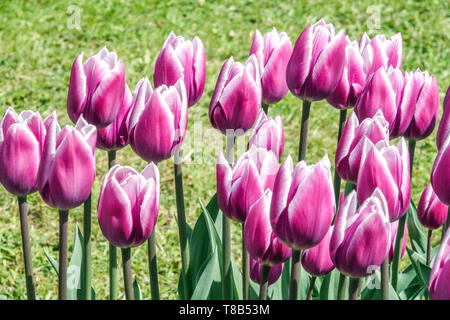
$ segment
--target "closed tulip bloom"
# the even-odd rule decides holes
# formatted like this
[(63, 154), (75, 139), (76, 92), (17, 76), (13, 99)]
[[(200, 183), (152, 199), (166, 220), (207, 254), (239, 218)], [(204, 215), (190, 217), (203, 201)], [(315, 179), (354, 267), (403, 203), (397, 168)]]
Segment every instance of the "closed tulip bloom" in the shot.
[(381, 110), (376, 113), (374, 117), (365, 119), (360, 123), (354, 112), (350, 115), (345, 126), (338, 144), (335, 159), (336, 168), (338, 173), (341, 178), (351, 182), (356, 183), (358, 174), (361, 164), (362, 155), (367, 151), (364, 148), (364, 138), (368, 139), (374, 144), (380, 141), (389, 142), (389, 133), (388, 124), (384, 118)]
[(315, 101), (326, 98), (333, 92), (342, 76), (346, 62), (345, 53), (346, 39), (342, 30), (336, 36), (333, 24), (326, 24), (322, 19), (316, 23), (305, 28), (297, 39), (290, 59), (287, 68), (286, 79), (289, 90), (297, 97), (303, 100)]
[(232, 57), (227, 60), (221, 69), (211, 101), (209, 108), (209, 118), (213, 127), (219, 130), (224, 134), (227, 134), (227, 130), (235, 130), (243, 131), (242, 134), (253, 126), (260, 109), (261, 97), (261, 91), (259, 69), (258, 63), (255, 55), (251, 55), (244, 65), (238, 62), (235, 63)]
[(291, 257), (291, 249), (282, 244), (276, 237), (272, 230), (270, 222), (270, 206), (272, 194), (269, 188), (250, 208), (244, 225), (244, 240), (245, 246), (251, 257), (260, 263), (271, 266), (283, 263)]
[(81, 116), (74, 127), (67, 125), (61, 130), (58, 125), (55, 112), (51, 117), (45, 141), (41, 165), (38, 176), (38, 186), (39, 192), (43, 200), (50, 206), (63, 210), (68, 210), (76, 207), (85, 202), (91, 192), (95, 176), (95, 161), (96, 129), (93, 125), (89, 125)]
[(276, 236), (286, 245), (294, 249), (301, 250), (311, 248), (318, 244), (326, 235), (332, 222), (336, 207), (330, 169), (330, 163), (327, 156), (314, 165), (307, 166), (304, 160), (299, 162), (294, 169), (292, 159), (289, 155), (280, 167), (275, 181), (271, 205), (271, 225)]
[(328, 232), (319, 244), (313, 247), (302, 252), (301, 261), (303, 268), (309, 273), (314, 276), (322, 276), (327, 274), (334, 269), (334, 265), (331, 259), (330, 252), (330, 242), (333, 229), (333, 226), (331, 226)]
[(364, 201), (357, 210), (357, 205), (356, 192), (352, 191), (346, 198), (343, 191), (340, 198), (340, 204), (330, 244), (330, 252), (332, 261), (338, 270), (345, 275), (353, 277), (364, 277), (374, 272), (383, 262), (388, 254), (391, 238), (388, 210), (386, 202), (382, 192), (376, 188), (372, 195)]
[(431, 299), (436, 300), (450, 300), (450, 285), (449, 287), (450, 279), (450, 229), (448, 229), (441, 244), (438, 252), (434, 260), (433, 266), (430, 274), (429, 287), (429, 291)]
[[(258, 262), (251, 258), (250, 259), (250, 277), (252, 281), (258, 284), (262, 283), (261, 282), (262, 272), (262, 264), (258, 263)], [(279, 265), (272, 266), (270, 269), (268, 279), (268, 284), (270, 285), (274, 283), (278, 280), (281, 275), (283, 270), (284, 264), (277, 264)]]
[(431, 182), (425, 189), (422, 194), (419, 201), (417, 209), (418, 218), (422, 225), (430, 229), (436, 229), (442, 226), (445, 222), (447, 218), (448, 210), (448, 206), (441, 202), (434, 191)]
[(91, 57), (83, 63), (83, 52), (78, 55), (73, 64), (70, 77), (67, 104), (67, 111), (71, 120), (75, 123), (82, 114), (87, 122), (92, 124), (99, 128), (105, 128), (113, 122), (119, 113), (124, 97), (126, 87), (125, 76), (125, 70), (123, 62), (118, 60), (115, 52), (109, 52), (105, 46), (99, 53)]
[(367, 153), (363, 155), (362, 163), (357, 180), (357, 192), (359, 204), (366, 199), (371, 196), (376, 188), (379, 188), (385, 197), (388, 207), (388, 211), (391, 222), (397, 220), (405, 214), (409, 206), (411, 197), (409, 153), (404, 139), (402, 137), (397, 146), (391, 146), (385, 141), (381, 141), (374, 145), (370, 140), (365, 139)]
[(23, 196), (37, 191), (37, 177), (41, 159), (46, 131), (41, 117), (38, 112), (24, 111), (18, 115), (12, 108), (8, 108), (3, 117), (0, 124), (0, 181), (8, 192), (19, 196)]
[(449, 86), (446, 93), (443, 104), (443, 112), (437, 132), (436, 141), (437, 148), (440, 149), (443, 144), (450, 133), (450, 86)]
[[(395, 244), (397, 235), (399, 220), (390, 223), (391, 236), (391, 239), (389, 251), (389, 261), (392, 262), (393, 260), (395, 248)], [(401, 256), (402, 258), (406, 251), (407, 241), (407, 226), (405, 223), (404, 229), (401, 252)]]
[(217, 194), (219, 206), (223, 213), (229, 218), (242, 223), (244, 222), (248, 214), (250, 207), (263, 195), (264, 191), (268, 189), (272, 190), (278, 167), (278, 159), (273, 153), (262, 148), (251, 147), (250, 150), (240, 156), (232, 168), (230, 166), (222, 153), (219, 154), (216, 167), (217, 173)]
[(157, 87), (153, 93), (150, 83), (147, 78), (143, 78), (138, 83), (134, 92), (131, 108), (128, 119), (129, 141), (132, 148), (140, 157), (147, 161), (159, 162), (168, 158), (177, 152), (180, 148), (186, 134), (188, 114), (187, 113), (187, 103), (186, 92), (182, 78), (173, 86), (168, 87), (164, 85)]
[(289, 36), (284, 32), (278, 33), (274, 27), (271, 32), (266, 33), (264, 36), (257, 30), (256, 31), (253, 40), (252, 46), (250, 50), (250, 55), (254, 54), (256, 56), (260, 70), (262, 94), (262, 101), (267, 104), (273, 104), (279, 102), (286, 94), (288, 90), (286, 82), (286, 70), (288, 62), (292, 53), (292, 46)]
[(402, 64), (403, 45), (401, 33), (396, 34), (389, 40), (383, 35), (376, 35), (371, 40), (365, 32), (360, 39), (359, 43), (364, 61), (364, 72), (368, 75), (374, 72), (379, 68), (382, 67), (386, 68), (391, 67), (400, 69)]
[(284, 127), (280, 116), (278, 115), (273, 119), (267, 116), (263, 110), (261, 110), (257, 119), (254, 127), (249, 138), (248, 147), (254, 146), (267, 149), (268, 150), (274, 152), (277, 157), (281, 159), (284, 149)]
[(197, 36), (192, 40), (187, 40), (181, 36), (176, 36), (172, 31), (164, 43), (161, 51), (156, 59), (154, 71), (154, 83), (156, 88), (162, 85), (173, 86), (182, 77), (186, 88), (188, 102), (188, 106), (194, 105), (201, 97), (204, 91), (205, 79), (205, 49), (201, 40)]
[(450, 136), (449, 134), (439, 150), (433, 165), (431, 175), (431, 183), (434, 191), (438, 197), (440, 201), (446, 205), (450, 205), (450, 189), (448, 185), (450, 177), (450, 172), (449, 168), (450, 164)]
[(160, 189), (160, 184), (159, 171), (154, 163), (150, 163), (139, 175), (132, 167), (116, 165), (110, 169), (104, 180), (100, 193), (98, 205), (98, 221), (103, 234), (112, 244), (118, 247), (125, 248), (138, 246), (148, 239), (152, 232), (157, 220), (159, 207)]

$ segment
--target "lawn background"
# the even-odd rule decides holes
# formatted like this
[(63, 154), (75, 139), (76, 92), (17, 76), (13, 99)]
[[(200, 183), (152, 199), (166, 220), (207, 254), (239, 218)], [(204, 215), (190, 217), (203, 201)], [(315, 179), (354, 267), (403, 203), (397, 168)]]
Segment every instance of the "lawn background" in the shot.
[[(351, 39), (358, 39), (364, 31), (369, 31), (369, 36), (382, 33), (389, 37), (400, 31), (403, 37), (403, 70), (413, 70), (419, 68), (435, 75), (439, 84), (442, 115), (442, 100), (450, 81), (449, 70), (449, 43), (450, 5), (445, 1), (316, 1), (312, 0), (296, 1), (171, 1), (11, 1), (2, 0), (0, 6), (0, 111), (2, 115), (9, 105), (20, 111), (27, 109), (40, 111), (44, 118), (56, 108), (61, 126), (70, 122), (66, 112), (66, 98), (71, 65), (79, 52), (84, 51), (87, 57), (97, 53), (105, 45), (116, 52), (125, 65), (128, 84), (131, 90), (142, 76), (152, 77), (155, 59), (170, 31), (190, 39), (196, 35), (202, 39), (206, 50), (206, 85), (202, 100), (189, 110), (189, 136), (194, 134), (194, 123), (203, 125), (203, 151), (211, 155), (211, 146), (219, 148), (223, 140), (218, 133), (211, 135), (208, 113), (208, 107), (219, 71), (224, 61), (230, 56), (242, 62), (247, 58), (255, 28), (266, 34), (272, 27), (288, 33), (294, 43), (303, 28), (321, 18), (334, 24), (336, 30), (343, 29)], [(160, 215), (156, 226), (161, 299), (176, 299), (180, 263), (173, 175), (173, 160), (161, 164), (161, 194)], [(22, 257), (17, 199), (0, 187), (0, 299), (26, 299), (26, 294)], [(57, 258), (58, 242), (58, 211), (45, 205), (37, 193), (29, 196), (32, 250), (38, 299), (53, 299), (57, 297), (57, 277), (44, 255), (44, 248)], [(308, 163), (316, 162), (327, 153), (333, 164), (339, 112), (323, 101), (312, 104), (308, 149), (306, 159)], [(198, 199), (206, 203), (215, 192), (215, 167), (210, 156), (207, 163), (185, 164), (183, 174), (188, 224), (192, 226), (199, 214)], [(270, 115), (281, 114), (285, 127), (285, 155), (290, 154), (296, 157), (301, 109), (299, 100), (288, 93), (284, 100), (270, 108)], [(93, 224), (93, 285), (99, 299), (108, 298), (108, 245), (100, 231), (94, 215)], [(435, 133), (417, 144), (413, 181), (413, 198), (416, 203), (429, 180), (429, 174), (436, 154)], [(147, 246), (132, 249), (132, 268), (142, 288), (144, 298), (149, 298), (149, 281), (147, 267)], [(100, 184), (106, 172), (106, 152), (98, 150), (97, 155), (97, 176), (93, 191), (93, 208), (96, 209)], [(127, 147), (118, 153), (118, 162), (141, 170), (146, 164)], [(72, 243), (75, 225), (82, 225), (82, 211), (78, 208), (71, 211), (69, 234)], [(240, 226), (233, 223), (234, 256), (239, 264)], [(123, 298), (121, 269), (119, 267), (119, 298)], [(79, 28), (72, 28), (79, 11)], [(440, 235), (436, 232), (435, 236), (436, 244)]]

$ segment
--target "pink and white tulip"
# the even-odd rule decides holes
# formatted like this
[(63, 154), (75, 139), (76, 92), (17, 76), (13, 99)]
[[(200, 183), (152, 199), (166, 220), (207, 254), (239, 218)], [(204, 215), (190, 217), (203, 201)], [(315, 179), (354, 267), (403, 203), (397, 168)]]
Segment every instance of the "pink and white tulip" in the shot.
[(441, 145), (433, 165), (431, 175), (431, 183), (434, 191), (438, 197), (440, 201), (446, 205), (450, 205), (450, 190), (449, 186), (450, 176), (450, 135), (448, 135), (442, 145)]
[(327, 274), (335, 268), (330, 255), (330, 245), (331, 237), (333, 230), (333, 226), (331, 226), (328, 232), (319, 244), (309, 249), (307, 249), (302, 252), (301, 261), (303, 268), (310, 274), (314, 276), (322, 276)]
[[(251, 258), (250, 259), (250, 279), (254, 282), (258, 284), (262, 283), (261, 282), (262, 272), (262, 264), (258, 263), (258, 262)], [(279, 265), (272, 266), (270, 269), (268, 279), (268, 284), (270, 285), (274, 283), (278, 280), (281, 275), (283, 270), (284, 264), (277, 264)]]
[(254, 146), (267, 149), (269, 151), (274, 152), (277, 157), (281, 159), (284, 149), (284, 127), (280, 116), (278, 115), (273, 119), (265, 114), (264, 110), (261, 110), (249, 138), (248, 147)]
[(444, 143), (446, 139), (450, 134), (450, 86), (449, 86), (446, 93), (443, 104), (443, 112), (437, 132), (436, 141), (437, 148), (440, 149), (441, 147)]
[(403, 45), (401, 33), (398, 33), (389, 40), (383, 35), (376, 35), (371, 40), (365, 32), (360, 39), (359, 45), (361, 49), (362, 55), (364, 62), (364, 72), (368, 75), (374, 72), (380, 67), (387, 68), (391, 67), (400, 69), (402, 65)]
[(417, 210), (418, 218), (422, 225), (430, 229), (436, 229), (442, 226), (445, 222), (447, 218), (448, 212), (448, 206), (441, 202), (434, 191), (431, 182), (425, 189), (422, 194), (418, 203)]
[(437, 254), (434, 260), (433, 266), (430, 274), (429, 287), (429, 291), (431, 299), (436, 300), (450, 300), (450, 285), (449, 287), (450, 279), (450, 229), (448, 229), (441, 243)]

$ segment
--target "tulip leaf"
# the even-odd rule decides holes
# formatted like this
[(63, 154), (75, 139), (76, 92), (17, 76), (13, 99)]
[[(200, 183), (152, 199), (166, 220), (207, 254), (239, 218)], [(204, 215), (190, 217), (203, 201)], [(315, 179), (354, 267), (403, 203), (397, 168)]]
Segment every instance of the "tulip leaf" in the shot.
[(413, 266), (416, 272), (420, 279), (423, 286), (423, 287), (427, 289), (429, 284), (429, 279), (431, 271), (430, 267), (426, 265), (426, 262), (424, 258), (416, 252), (413, 251), (409, 248), (407, 248), (407, 251)]
[[(360, 299), (363, 300), (382, 300), (381, 289), (381, 274), (379, 269), (372, 274), (364, 279), (364, 281), (361, 292)], [(389, 281), (389, 300), (399, 300), (400, 298)]]
[(407, 216), (407, 226), (408, 232), (413, 250), (425, 256), (427, 245), (427, 238), (425, 234), (424, 230), (418, 219), (417, 215), (417, 211), (415, 206), (412, 200), (406, 214)]
[(291, 258), (284, 262), (284, 264), (283, 271), (280, 278), (281, 278), (282, 286), (282, 298), (283, 300), (287, 300), (289, 299), (289, 295), (291, 267)]
[(133, 285), (134, 299), (137, 300), (142, 300), (142, 294), (141, 289), (137, 280), (137, 278), (134, 278)]
[(209, 298), (212, 284), (216, 280), (218, 275), (220, 278), (220, 269), (219, 260), (217, 254), (217, 249), (213, 250), (213, 251), (205, 262), (204, 267), (196, 282), (197, 282), (193, 293), (191, 299), (196, 300), (205, 300)]
[(354, 190), (356, 190), (356, 185), (353, 183), (348, 181), (345, 183), (345, 187), (344, 191), (345, 196), (347, 196), (349, 194)]
[(329, 273), (325, 276), (323, 278), (322, 282), (320, 286), (319, 295), (320, 300), (337, 300), (338, 296), (338, 291), (340, 274), (338, 270), (335, 269)]

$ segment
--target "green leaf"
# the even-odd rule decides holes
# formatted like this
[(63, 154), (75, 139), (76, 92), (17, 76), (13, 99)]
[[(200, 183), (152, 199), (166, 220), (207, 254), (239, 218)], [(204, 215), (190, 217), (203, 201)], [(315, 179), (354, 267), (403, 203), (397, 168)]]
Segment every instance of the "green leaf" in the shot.
[(215, 279), (218, 275), (220, 278), (220, 268), (218, 259), (217, 254), (217, 250), (214, 250), (205, 262), (204, 268), (196, 282), (197, 283), (192, 296), (191, 299), (196, 300), (206, 300), (210, 295), (211, 287)]
[[(379, 269), (375, 273), (370, 276), (365, 278), (361, 293), (360, 300), (382, 300), (381, 291), (381, 274)], [(389, 300), (399, 300), (400, 298), (392, 286), (389, 281)]]
[(348, 182), (345, 183), (345, 187), (344, 191), (345, 196), (347, 196), (352, 191), (356, 189), (356, 185), (354, 183), (346, 181)]
[(142, 294), (141, 289), (137, 280), (137, 278), (134, 278), (133, 285), (134, 299), (137, 300), (142, 300)]
[(430, 267), (426, 265), (426, 263), (425, 258), (416, 252), (413, 251), (409, 248), (407, 248), (407, 251), (413, 266), (416, 272), (419, 277), (424, 288), (428, 288), (431, 269)]
[(288, 300), (289, 298), (290, 279), (291, 269), (291, 257), (290, 259), (285, 262), (284, 261), (284, 266), (283, 271), (281, 276), (282, 288), (282, 299), (284, 300)]
[(424, 230), (418, 219), (417, 215), (417, 211), (415, 206), (412, 200), (406, 214), (407, 216), (407, 227), (413, 250), (421, 254), (426, 254), (427, 242), (427, 238), (425, 234)]
[[(325, 276), (324, 275), (320, 289), (319, 296), (320, 300), (337, 300), (338, 296), (338, 288), (339, 284), (340, 272), (335, 269), (329, 273)], [(347, 286), (348, 282), (346, 282)]]

